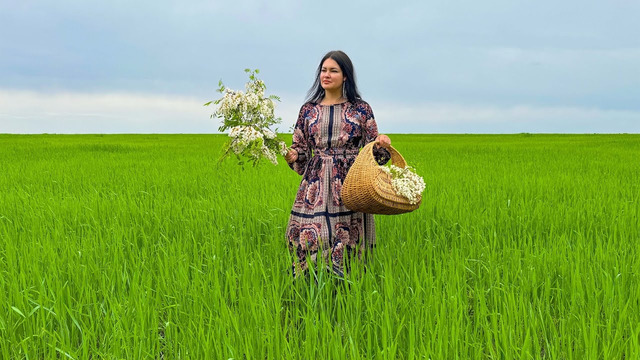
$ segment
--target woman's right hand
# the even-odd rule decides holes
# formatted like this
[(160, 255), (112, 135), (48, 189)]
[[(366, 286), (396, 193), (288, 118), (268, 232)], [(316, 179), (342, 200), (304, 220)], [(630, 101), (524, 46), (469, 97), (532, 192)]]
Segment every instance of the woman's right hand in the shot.
[(298, 152), (294, 149), (289, 149), (286, 155), (285, 154), (285, 159), (287, 162), (288, 163), (292, 163), (296, 161), (298, 157)]

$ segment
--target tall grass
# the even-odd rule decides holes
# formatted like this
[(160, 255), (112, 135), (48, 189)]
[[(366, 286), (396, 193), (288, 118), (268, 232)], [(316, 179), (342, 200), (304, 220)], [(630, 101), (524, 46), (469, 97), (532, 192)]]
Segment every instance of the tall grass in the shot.
[(378, 245), (368, 263), (356, 262), (344, 280), (318, 269), (306, 278), (292, 280), (289, 271), (291, 260), (283, 234), (300, 177), (284, 165), (241, 169), (232, 161), (215, 164), (224, 137), (213, 135), (0, 135), (0, 359), (196, 359), (640, 359), (640, 221), (640, 135), (519, 135), (391, 135), (393, 144), (425, 178), (427, 187), (421, 209), (406, 215), (377, 217)]

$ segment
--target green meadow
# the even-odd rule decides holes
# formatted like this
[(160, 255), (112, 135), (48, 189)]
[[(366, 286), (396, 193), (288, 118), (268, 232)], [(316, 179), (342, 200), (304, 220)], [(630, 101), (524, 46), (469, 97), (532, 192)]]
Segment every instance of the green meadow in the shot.
[(283, 236), (300, 178), (284, 164), (241, 168), (232, 160), (217, 164), (224, 135), (0, 135), (0, 359), (640, 359), (640, 135), (515, 135), (391, 135), (392, 143), (428, 184), (419, 210), (398, 216), (376, 216), (377, 247), (366, 264), (357, 260), (343, 280), (319, 268), (295, 281), (289, 273), (292, 259)]

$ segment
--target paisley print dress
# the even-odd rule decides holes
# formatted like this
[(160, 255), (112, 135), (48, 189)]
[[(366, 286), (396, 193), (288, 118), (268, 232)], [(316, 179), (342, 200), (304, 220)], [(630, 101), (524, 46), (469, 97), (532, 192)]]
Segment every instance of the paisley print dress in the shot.
[[(289, 248), (295, 255), (293, 270), (295, 275), (308, 269), (307, 260), (316, 261), (319, 253), (336, 274), (343, 275), (343, 264), (346, 257), (354, 254), (360, 258), (363, 252), (373, 247), (376, 241), (374, 220), (373, 215), (351, 211), (343, 205), (340, 194), (343, 182), (361, 147), (376, 139), (378, 132), (371, 106), (362, 100), (355, 103), (348, 102), (332, 105), (309, 103), (302, 106), (294, 129), (292, 148), (298, 152), (298, 160), (289, 164), (292, 169), (303, 176), (295, 198), (286, 232)], [(389, 154), (385, 149), (375, 147), (376, 157), (388, 159)]]

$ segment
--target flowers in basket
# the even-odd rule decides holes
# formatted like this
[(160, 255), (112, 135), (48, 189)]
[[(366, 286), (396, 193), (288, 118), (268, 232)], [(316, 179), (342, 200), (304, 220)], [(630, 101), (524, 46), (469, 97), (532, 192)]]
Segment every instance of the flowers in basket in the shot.
[(288, 150), (286, 145), (270, 127), (280, 123), (282, 119), (274, 117), (275, 101), (280, 101), (279, 97), (274, 95), (265, 97), (266, 84), (256, 77), (260, 70), (244, 69), (249, 75), (249, 80), (245, 86), (245, 91), (229, 89), (225, 87), (220, 79), (218, 91), (224, 95), (219, 99), (207, 102), (203, 106), (218, 105), (211, 118), (217, 117), (223, 119), (219, 131), (224, 132), (228, 130), (230, 139), (225, 143), (220, 161), (233, 154), (237, 157), (241, 166), (246, 161), (252, 162), (255, 167), (264, 157), (277, 166), (277, 154), (285, 155)]
[(391, 176), (391, 184), (393, 189), (397, 194), (406, 198), (410, 204), (416, 204), (420, 201), (422, 192), (423, 192), (426, 186), (423, 178), (416, 173), (414, 167), (408, 166), (402, 168), (391, 164), (387, 166), (381, 166), (382, 170)]

